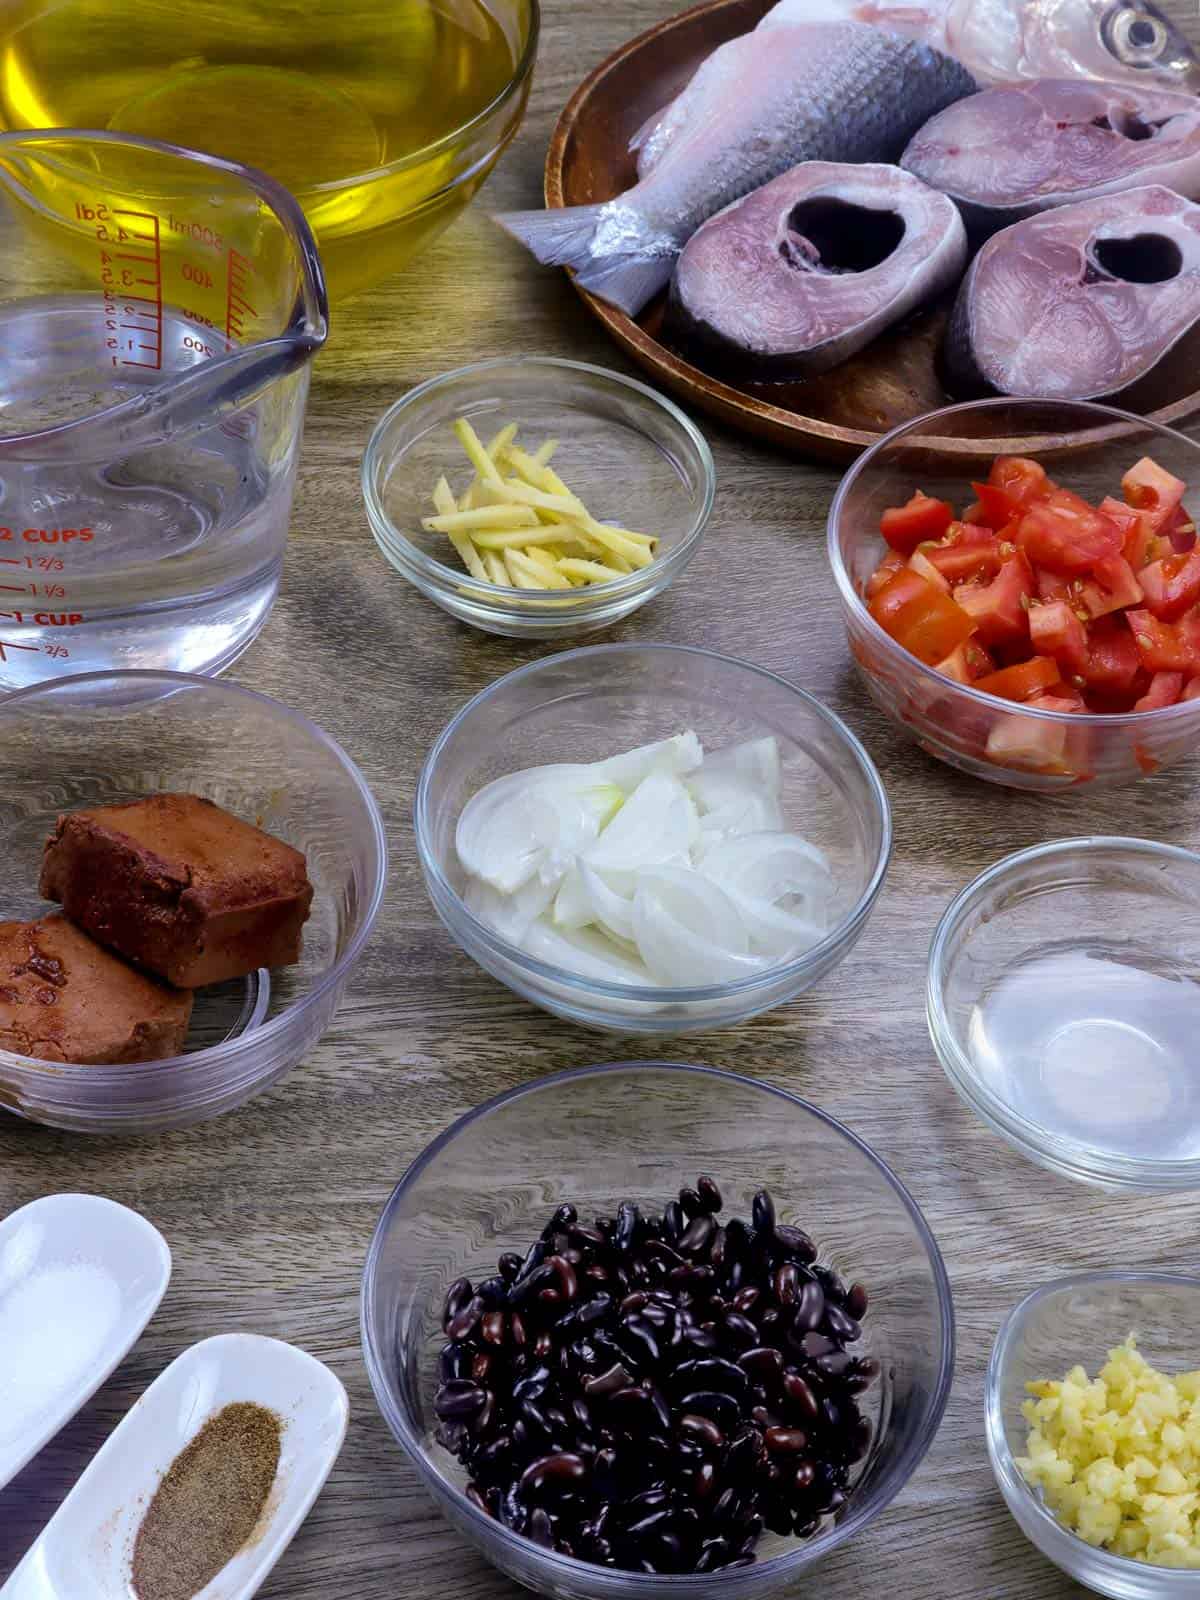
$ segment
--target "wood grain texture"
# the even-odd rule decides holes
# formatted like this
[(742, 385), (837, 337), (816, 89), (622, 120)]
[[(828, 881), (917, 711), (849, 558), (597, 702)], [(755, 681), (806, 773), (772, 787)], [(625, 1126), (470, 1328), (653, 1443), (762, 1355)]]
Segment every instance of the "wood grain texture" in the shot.
[[(332, 1364), (352, 1396), (350, 1436), (324, 1495), (263, 1591), (264, 1600), (516, 1599), (517, 1588), (491, 1571), (440, 1519), (375, 1411), (359, 1352), (357, 1288), (371, 1230), (394, 1181), (429, 1139), (481, 1099), (556, 1069), (648, 1053), (644, 1042), (588, 1035), (520, 1003), (458, 953), (433, 917), (414, 860), (410, 808), (420, 763), (436, 733), (470, 695), (541, 651), (458, 628), (381, 562), (368, 531), (357, 486), (360, 455), (378, 413), (413, 383), (480, 355), (527, 351), (564, 354), (630, 370), (557, 273), (539, 268), (486, 221), (489, 208), (538, 205), (549, 129), (579, 78), (624, 39), (670, 13), (673, 0), (550, 0), (529, 122), (477, 205), (410, 272), (336, 313), (330, 347), (318, 362), (283, 595), (264, 634), (236, 670), (240, 680), (310, 714), (357, 758), (383, 807), (394, 858), (385, 908), (342, 1013), (310, 1059), (276, 1090), (224, 1121), (155, 1139), (86, 1140), (7, 1120), (0, 1123), (0, 1212), (61, 1189), (102, 1193), (139, 1209), (163, 1230), (175, 1254), (172, 1288), (143, 1340), (93, 1402), (0, 1497), (0, 1581), (17, 1562), (109, 1431), (160, 1369), (191, 1342), (221, 1330), (251, 1330), (292, 1340)], [(824, 521), (836, 474), (776, 455), (709, 425), (721, 486), (706, 545), (677, 587), (607, 637), (692, 642), (750, 658), (800, 682), (849, 719), (880, 766), (896, 812), (896, 844), (889, 880), (864, 938), (847, 963), (802, 1001), (731, 1033), (695, 1036), (658, 1052), (751, 1073), (811, 1098), (852, 1127), (893, 1164), (925, 1210), (948, 1260), (959, 1316), (959, 1369), (945, 1424), (926, 1463), (890, 1511), (821, 1571), (824, 1600), (851, 1600), (876, 1582), (898, 1583), (907, 1600), (1056, 1600), (1079, 1592), (1027, 1546), (996, 1493), (984, 1453), (981, 1401), (985, 1360), (1000, 1319), (1027, 1287), (1068, 1270), (1119, 1262), (1156, 1268), (1195, 1260), (1196, 1200), (1107, 1198), (1048, 1176), (1010, 1152), (963, 1108), (941, 1074), (924, 1027), (922, 995), (928, 939), (949, 898), (998, 856), (1048, 837), (1118, 831), (1200, 846), (1195, 764), (1118, 793), (1040, 800), (961, 779), (922, 755), (879, 719), (852, 676), (824, 551)], [(1172, 0), (1171, 10), (1200, 37), (1192, 0)]]

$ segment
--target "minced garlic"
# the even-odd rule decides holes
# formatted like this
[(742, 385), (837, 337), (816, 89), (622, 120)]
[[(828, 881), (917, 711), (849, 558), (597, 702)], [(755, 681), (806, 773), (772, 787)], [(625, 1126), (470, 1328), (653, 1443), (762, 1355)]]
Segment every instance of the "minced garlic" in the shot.
[(1065, 1526), (1092, 1545), (1151, 1564), (1200, 1570), (1200, 1371), (1171, 1377), (1157, 1371), (1141, 1356), (1132, 1337), (1111, 1352), (1097, 1379), (1091, 1380), (1082, 1366), (1075, 1366), (1062, 1381), (1030, 1382), (1023, 1413), (1030, 1426), (1026, 1454), (1016, 1464), (1031, 1486), (1042, 1489), (1046, 1505)]

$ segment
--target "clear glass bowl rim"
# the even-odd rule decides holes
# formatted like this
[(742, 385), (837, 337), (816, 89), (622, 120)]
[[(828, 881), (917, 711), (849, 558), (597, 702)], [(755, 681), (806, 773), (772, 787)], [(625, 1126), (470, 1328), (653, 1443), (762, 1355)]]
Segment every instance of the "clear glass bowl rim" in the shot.
[(844, 607), (871, 633), (875, 643), (902, 668), (933, 685), (994, 712), (1001, 711), (1069, 727), (1147, 728), (1200, 715), (1200, 701), (1185, 701), (1146, 712), (1106, 713), (1048, 711), (994, 696), (947, 678), (905, 650), (876, 622), (863, 602), (842, 559), (838, 531), (845, 502), (859, 475), (873, 463), (875, 458), (905, 435), (929, 424), (932, 419), (952, 419), (962, 412), (1060, 404), (1093, 412), (1099, 420), (1168, 435), (1194, 450), (1200, 468), (1200, 443), (1161, 423), (1091, 401), (1047, 401), (1000, 397), (961, 403), (937, 409), (897, 426), (863, 453), (843, 477), (831, 505), (827, 523), (827, 555)]
[[(303, 210), (289, 191), (258, 168), (174, 144), (113, 131), (70, 127), (54, 127), (0, 131), (0, 154), (9, 146), (74, 139), (138, 149), (181, 159), (234, 176), (253, 190), (277, 219), (298, 250), (301, 282), (287, 329), (238, 350), (214, 356), (188, 372), (173, 374), (165, 386), (176, 390), (193, 376), (209, 388), (222, 367), (245, 359), (246, 350), (293, 344), (309, 359), (326, 341), (329, 324), (329, 303), (324, 271), (315, 238)], [(0, 433), (0, 443), (7, 447), (27, 441), (69, 438), (73, 432), (88, 429), (102, 419), (109, 422), (142, 413), (146, 402), (142, 394), (103, 406), (66, 422), (17, 434)]]
[[(468, 574), (432, 559), (399, 530), (385, 512), (375, 481), (383, 481), (389, 464), (383, 453), (384, 436), (393, 419), (437, 390), (458, 381), (478, 378), (498, 369), (532, 367), (584, 375), (589, 380), (611, 382), (632, 391), (658, 408), (684, 437), (699, 460), (703, 482), (702, 502), (685, 537), (675, 546), (644, 569), (571, 593), (569, 610), (564, 606), (561, 616), (583, 621), (593, 612), (627, 596), (663, 587), (687, 561), (710, 519), (716, 493), (716, 470), (711, 451), (701, 431), (674, 402), (641, 381), (596, 365), (557, 357), (529, 355), (487, 358), (438, 375), (419, 384), (395, 401), (376, 422), (364, 453), (360, 477), (361, 490), (373, 532), (388, 554), (397, 556), (410, 571), (441, 588), (459, 589), (471, 580)], [(472, 603), (506, 616), (518, 608), (522, 617), (528, 617), (529, 590), (491, 584), (471, 594)], [(554, 619), (559, 613), (547, 609), (546, 616)]]
[[(517, 94), (531, 74), (537, 58), (542, 21), (540, 0), (527, 0), (529, 11), (529, 27), (524, 46), (509, 78), (488, 104), (467, 121), (431, 143), (395, 160), (300, 190), (304, 196), (327, 196), (348, 187), (369, 183), (400, 173), (428, 161), (459, 142), (465, 143)], [(440, 189), (418, 201), (415, 210), (437, 196), (449, 192), (477, 170), (477, 165), (454, 177)]]
[(305, 996), (276, 1016), (250, 1032), (210, 1048), (167, 1059), (107, 1067), (69, 1063), (49, 1063), (0, 1049), (0, 1063), (13, 1063), (29, 1080), (44, 1079), (60, 1084), (96, 1084), (98, 1072), (106, 1074), (106, 1083), (134, 1082), (156, 1074), (174, 1072), (182, 1082), (218, 1062), (243, 1063), (294, 1026), (297, 1018), (315, 1007), (330, 990), (346, 980), (371, 933), (386, 887), (388, 855), (386, 835), (380, 810), (361, 772), (339, 744), (315, 723), (271, 697), (232, 682), (199, 675), (140, 669), (70, 675), (33, 685), (0, 698), (0, 730), (9, 709), (46, 696), (65, 686), (163, 684), (184, 688), (207, 687), (282, 715), (330, 753), (354, 784), (368, 814), (375, 871), (356, 930), (343, 953)]
[[(585, 646), (541, 658), (500, 677), (466, 703), (439, 735), (422, 766), (414, 803), (415, 835), (420, 865), (458, 917), (466, 920), (476, 938), (488, 949), (533, 976), (589, 995), (657, 1005), (712, 1001), (743, 996), (801, 975), (815, 966), (865, 919), (882, 887), (890, 859), (893, 830), (890, 804), (879, 773), (860, 741), (845, 722), (810, 693), (763, 667), (699, 647), (646, 641)], [(610, 656), (643, 651), (659, 651), (710, 659), (752, 672), (788, 690), (815, 710), (856, 762), (869, 787), (881, 828), (881, 843), (868, 883), (847, 916), (817, 945), (791, 961), (730, 983), (689, 988), (639, 986), (586, 978), (530, 956), (500, 936), (476, 918), (446, 878), (427, 843), (432, 830), (428, 792), (440, 757), (466, 716), (516, 680), (585, 657)]]
[[(700, 1064), (642, 1060), (604, 1063), (555, 1073), (498, 1094), (454, 1121), (416, 1156), (388, 1199), (373, 1234), (365, 1263), (360, 1306), (360, 1330), (365, 1362), (376, 1402), (391, 1430), (427, 1482), (448, 1491), (457, 1511), (489, 1539), (496, 1538), (514, 1553), (533, 1558), (540, 1567), (566, 1579), (600, 1573), (636, 1592), (684, 1597), (696, 1593), (753, 1592), (760, 1577), (806, 1566), (818, 1555), (823, 1558), (883, 1511), (913, 1476), (937, 1434), (948, 1401), (954, 1374), (956, 1329), (951, 1284), (940, 1250), (926, 1219), (903, 1183), (877, 1153), (847, 1126), (811, 1102), (773, 1084)], [(582, 1078), (645, 1071), (681, 1072), (732, 1083), (773, 1096), (813, 1118), (857, 1149), (884, 1179), (908, 1215), (923, 1246), (935, 1284), (942, 1334), (937, 1381), (926, 1403), (923, 1425), (881, 1485), (877, 1501), (867, 1509), (850, 1501), (851, 1513), (811, 1543), (741, 1571), (683, 1575), (647, 1574), (604, 1568), (545, 1549), (476, 1509), (456, 1485), (433, 1470), (401, 1407), (394, 1403), (372, 1332), (378, 1260), (391, 1216), (428, 1167), (467, 1127), (504, 1105), (537, 1093), (564, 1089)]]
[(976, 902), (1026, 865), (1073, 852), (1120, 852), (1164, 861), (1181, 862), (1200, 870), (1200, 854), (1183, 847), (1135, 837), (1098, 835), (1054, 840), (1007, 855), (977, 876), (960, 891), (940, 918), (932, 940), (928, 959), (926, 996), (928, 1029), (945, 1073), (964, 1100), (990, 1124), (1022, 1148), (1049, 1157), (1055, 1165), (1086, 1181), (1140, 1188), (1155, 1180), (1168, 1191), (1200, 1182), (1200, 1160), (1154, 1161), (1099, 1152), (1081, 1141), (1052, 1135), (1018, 1113), (981, 1081), (959, 1046), (944, 1007), (945, 972), (950, 944)]
[(1168, 1576), (1174, 1583), (1192, 1577), (1200, 1594), (1200, 1572), (1136, 1561), (1088, 1544), (1052, 1514), (1018, 1470), (1003, 1421), (1001, 1392), (1009, 1351), (1030, 1313), (1044, 1300), (1065, 1290), (1110, 1284), (1157, 1285), (1180, 1287), (1194, 1291), (1200, 1306), (1200, 1275), (1131, 1269), (1105, 1269), (1066, 1275), (1040, 1286), (1026, 1295), (1007, 1316), (994, 1341), (985, 1379), (985, 1426), (990, 1460), (1003, 1492), (1026, 1505), (1052, 1540), (1064, 1538), (1079, 1550), (1080, 1558), (1115, 1579), (1128, 1581), (1129, 1573)]

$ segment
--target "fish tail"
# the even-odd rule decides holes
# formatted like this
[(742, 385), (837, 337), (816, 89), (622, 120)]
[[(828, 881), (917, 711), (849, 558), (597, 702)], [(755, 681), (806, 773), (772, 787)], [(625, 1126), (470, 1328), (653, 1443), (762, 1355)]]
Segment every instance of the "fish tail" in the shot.
[(526, 247), (543, 264), (574, 268), (579, 285), (607, 300), (631, 316), (637, 314), (671, 278), (675, 256), (660, 247), (639, 252), (636, 248), (616, 253), (597, 253), (594, 248), (596, 233), (607, 205), (594, 205), (496, 214), (497, 223)]

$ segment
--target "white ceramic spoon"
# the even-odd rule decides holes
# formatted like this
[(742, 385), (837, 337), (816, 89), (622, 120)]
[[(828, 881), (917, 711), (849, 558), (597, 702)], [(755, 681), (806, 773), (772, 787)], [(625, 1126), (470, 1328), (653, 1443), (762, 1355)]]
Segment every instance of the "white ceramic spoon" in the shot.
[(135, 1404), (98, 1453), (0, 1593), (1, 1600), (131, 1600), (131, 1555), (140, 1523), (164, 1472), (210, 1417), (232, 1402), (254, 1402), (276, 1413), (283, 1425), (279, 1469), (260, 1521), (248, 1542), (200, 1593), (196, 1600), (248, 1600), (265, 1580), (314, 1503), (340, 1451), (347, 1425), (348, 1401), (341, 1383), (321, 1362), (290, 1345), (264, 1337), (230, 1333), (191, 1346), (167, 1368)]
[(35, 1201), (9, 1215), (0, 1225), (0, 1487), (7, 1483), (48, 1442), (100, 1387), (138, 1339), (163, 1297), (171, 1275), (170, 1251), (160, 1233), (136, 1212), (99, 1196), (61, 1194)]

